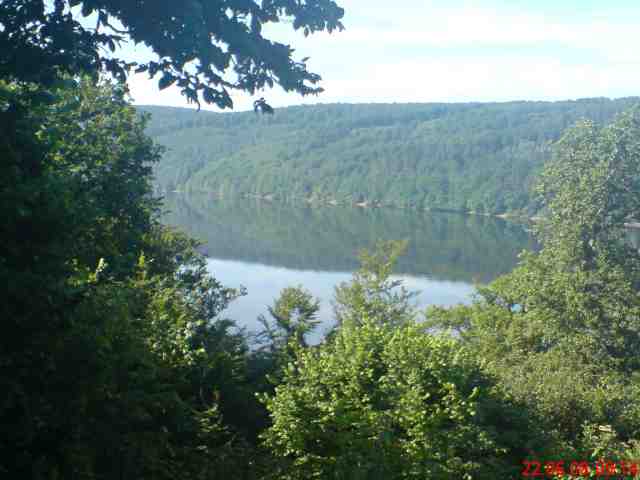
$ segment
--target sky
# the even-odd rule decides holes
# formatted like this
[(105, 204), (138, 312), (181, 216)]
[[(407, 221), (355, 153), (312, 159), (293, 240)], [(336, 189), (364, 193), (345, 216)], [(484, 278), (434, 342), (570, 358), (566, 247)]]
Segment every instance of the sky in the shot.
[[(640, 95), (640, 52), (636, 49), (639, 36), (640, 4), (637, 0), (394, 0), (337, 0), (345, 10), (345, 32), (315, 34), (307, 38), (287, 24), (281, 24), (263, 31), (268, 38), (292, 45), (295, 49), (295, 58), (311, 57), (308, 63), (309, 70), (320, 74), (325, 92), (318, 96), (304, 97), (276, 88), (259, 93), (274, 107), (302, 104), (346, 102), (447, 102), (575, 99), (589, 97), (619, 97)], [(157, 90), (156, 82), (145, 75), (135, 75), (129, 82), (135, 104), (189, 106), (177, 89)], [(250, 109), (254, 98), (236, 92), (233, 96), (236, 111)], [(145, 48), (125, 46), (127, 53), (133, 56), (145, 56)]]

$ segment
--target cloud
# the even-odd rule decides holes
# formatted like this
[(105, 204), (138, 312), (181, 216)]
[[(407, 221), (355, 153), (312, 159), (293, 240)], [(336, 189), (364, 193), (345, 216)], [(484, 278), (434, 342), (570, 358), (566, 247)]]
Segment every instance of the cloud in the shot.
[[(632, 17), (601, 10), (599, 15), (546, 15), (531, 9), (520, 12), (503, 8), (438, 8), (426, 3), (407, 1), (396, 8), (388, 3), (355, 1), (346, 21), (347, 30), (341, 33), (313, 35), (306, 39), (287, 25), (272, 26), (266, 31), (280, 41), (294, 45), (298, 57), (311, 55), (310, 70), (322, 73), (325, 93), (318, 97), (303, 98), (295, 94), (286, 94), (278, 89), (261, 93), (275, 106), (303, 103), (329, 102), (494, 101), (521, 99), (558, 99), (597, 96), (624, 96), (637, 94), (640, 83), (640, 55), (635, 47), (638, 27), (626, 19)], [(134, 77), (130, 85), (137, 103), (185, 105), (185, 101), (175, 89), (158, 92), (154, 82)], [(252, 99), (247, 95), (234, 93), (236, 109), (251, 109)]]
[(635, 94), (640, 83), (640, 65), (632, 64), (603, 69), (596, 65), (567, 64), (553, 58), (542, 58), (534, 59), (498, 56), (494, 57), (460, 57), (450, 60), (433, 60), (379, 64), (363, 75), (346, 80), (328, 80), (327, 85), (329, 96), (344, 101), (351, 98), (363, 102), (424, 102), (537, 100), (553, 100), (599, 96), (623, 96)]
[[(637, 36), (637, 25), (631, 22), (608, 20), (604, 18), (581, 19), (577, 21), (568, 17), (550, 18), (540, 14), (528, 13), (502, 13), (493, 9), (461, 8), (457, 9), (441, 9), (433, 11), (423, 17), (419, 14), (396, 20), (381, 27), (374, 22), (369, 25), (360, 25), (336, 35), (316, 37), (309, 42), (314, 46), (320, 47), (322, 42), (345, 46), (386, 47), (403, 46), (409, 48), (467, 48), (500, 47), (507, 49), (530, 47), (554, 46), (558, 48), (591, 49), (615, 55), (623, 51), (625, 57), (634, 50), (634, 41)], [(637, 53), (634, 58), (639, 60)]]

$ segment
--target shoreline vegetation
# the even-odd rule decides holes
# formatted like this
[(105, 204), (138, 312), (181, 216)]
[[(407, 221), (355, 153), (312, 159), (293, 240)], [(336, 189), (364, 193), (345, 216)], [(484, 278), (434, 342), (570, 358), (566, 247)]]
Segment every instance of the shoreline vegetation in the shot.
[[(640, 234), (623, 231), (623, 223), (636, 224), (640, 207), (640, 98), (505, 103), (316, 105), (273, 110), (262, 97), (254, 102), (254, 112), (227, 114), (163, 107), (134, 107), (125, 81), (137, 71), (158, 79), (158, 89), (177, 88), (190, 103), (232, 108), (234, 94), (254, 94), (275, 86), (306, 96), (321, 92), (320, 76), (297, 59), (298, 50), (277, 41), (282, 22), (305, 35), (343, 30), (344, 11), (334, 0), (139, 2), (73, 0), (37, 1), (0, 2), (0, 258), (2, 337), (0, 341), (0, 470), (3, 478), (31, 479), (278, 480), (402, 480), (517, 479), (538, 461), (557, 479), (577, 476), (564, 468), (576, 459), (636, 459), (640, 452)], [(257, 320), (263, 328), (254, 335), (242, 327), (251, 314), (230, 314), (230, 303), (250, 292), (225, 286), (198, 251), (199, 241), (161, 221), (165, 204), (158, 191), (202, 189), (232, 195), (255, 194), (272, 199), (350, 199), (361, 209), (263, 208), (249, 200), (238, 210), (209, 196), (199, 199), (217, 208), (216, 220), (232, 218), (237, 229), (216, 225), (212, 238), (223, 246), (233, 241), (250, 251), (263, 239), (275, 245), (271, 252), (291, 258), (296, 251), (280, 239), (309, 248), (302, 255), (352, 256), (358, 224), (383, 225), (400, 240), (381, 240), (358, 254), (356, 271), (332, 290), (332, 329), (318, 345), (308, 340), (318, 330), (320, 301), (302, 285), (288, 285)], [(424, 236), (401, 209), (387, 216), (369, 198), (407, 208), (437, 206), (484, 215), (507, 211), (538, 215), (535, 249), (521, 250), (518, 266), (480, 288), (472, 304), (417, 309), (412, 284), (395, 278), (394, 270), (417, 240), (433, 266), (454, 258), (463, 264), (469, 243), (482, 244), (482, 235), (467, 235), (466, 223), (527, 238), (519, 225), (485, 218), (425, 214), (439, 224)], [(497, 237), (490, 248), (475, 250), (477, 265), (508, 260), (510, 240)], [(133, 62), (121, 43), (143, 44), (150, 54)], [(349, 225), (350, 236), (328, 243), (331, 226)], [(459, 232), (453, 251), (437, 247), (450, 230)], [(297, 223), (289, 232), (277, 225), (288, 209)], [(322, 230), (309, 220), (314, 216), (339, 217)], [(238, 241), (237, 230), (251, 233), (246, 241)]]
[[(380, 208), (392, 210), (397, 210), (421, 212), (446, 213), (450, 213), (497, 218), (515, 221), (535, 221), (536, 217), (530, 217), (526, 215), (512, 212), (494, 213), (479, 212), (471, 210), (459, 210), (437, 207), (422, 208), (413, 206), (404, 206), (393, 203), (385, 203), (378, 201), (340, 201), (334, 198), (323, 199), (315, 198), (288, 197), (286, 200), (270, 194), (260, 194), (242, 193), (227, 195), (213, 191), (200, 189), (187, 191), (175, 190), (168, 192), (160, 190), (160, 194), (201, 195), (210, 195), (219, 199), (232, 198), (253, 199), (270, 203), (291, 203), (304, 204), (312, 206), (322, 206), (360, 208), (367, 209), (371, 208), (376, 209)], [(640, 222), (638, 226), (640, 229)]]
[[(515, 212), (493, 213), (489, 213), (448, 209), (442, 208), (429, 208), (405, 207), (391, 203), (384, 203), (377, 201), (369, 201), (355, 202), (339, 201), (333, 198), (326, 199), (308, 198), (297, 198), (298, 202), (313, 206), (322, 206), (360, 208), (379, 208), (420, 212), (451, 213), (474, 216), (481, 216), (501, 219), (518, 223), (535, 223), (542, 218), (537, 215), (531, 216)], [(196, 194), (211, 195), (221, 199), (235, 196), (236, 198), (253, 199), (270, 203), (274, 202), (285, 203), (289, 203), (293, 198), (286, 200), (281, 199), (271, 194), (251, 194), (247, 193), (232, 195), (225, 195), (218, 192), (203, 190), (191, 190), (186, 192), (181, 190), (174, 190), (170, 192), (164, 192), (160, 191), (163, 195), (167, 193), (185, 195)], [(633, 220), (624, 223), (624, 227), (628, 229), (640, 229), (640, 221)]]
[(363, 207), (382, 205), (442, 211), (459, 211), (498, 214), (517, 212), (530, 216), (536, 214), (537, 206), (531, 194), (531, 187), (546, 162), (550, 160), (554, 144), (570, 126), (584, 119), (600, 126), (610, 123), (615, 116), (638, 102), (637, 98), (615, 99), (593, 98), (574, 101), (443, 104), (334, 104), (280, 108), (267, 117), (248, 112), (224, 114), (212, 112), (195, 112), (179, 108), (139, 106), (136, 110), (152, 114), (146, 133), (166, 149), (160, 162), (154, 167), (155, 182), (165, 191), (211, 191), (231, 195), (250, 194), (277, 199), (333, 204), (350, 203)]

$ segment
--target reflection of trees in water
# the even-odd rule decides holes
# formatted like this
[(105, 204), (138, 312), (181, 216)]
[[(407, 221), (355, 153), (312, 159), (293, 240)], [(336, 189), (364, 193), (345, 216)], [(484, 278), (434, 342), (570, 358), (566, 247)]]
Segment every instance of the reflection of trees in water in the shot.
[(422, 275), (444, 280), (476, 281), (485, 282), (512, 269), (521, 250), (534, 247), (533, 241), (521, 226), (498, 219), (441, 213), (421, 213), (399, 210), (295, 206), (247, 199), (223, 200), (204, 195), (174, 195), (166, 198), (166, 223), (182, 227), (194, 236), (206, 242), (206, 251), (211, 257), (261, 263), (296, 269), (312, 269), (326, 271), (351, 271), (357, 267), (356, 253), (359, 249), (373, 246), (378, 239), (409, 239), (408, 253), (400, 259), (397, 268), (398, 273)]
[(627, 230), (628, 234), (628, 238), (630, 242), (635, 248), (640, 250), (640, 229), (638, 228), (631, 228)]

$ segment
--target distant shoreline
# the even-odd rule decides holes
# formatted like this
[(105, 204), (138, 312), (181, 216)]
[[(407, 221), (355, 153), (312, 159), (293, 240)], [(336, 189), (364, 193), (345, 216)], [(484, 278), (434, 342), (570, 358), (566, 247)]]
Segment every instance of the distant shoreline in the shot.
[[(291, 197), (292, 200), (296, 199), (295, 203), (310, 206), (339, 207), (344, 207), (364, 209), (390, 209), (419, 212), (446, 213), (451, 213), (472, 216), (480, 216), (512, 221), (518, 221), (527, 223), (535, 221), (535, 217), (529, 217), (515, 213), (485, 213), (474, 211), (469, 211), (435, 207), (431, 208), (403, 207), (396, 204), (385, 204), (378, 201), (342, 202), (335, 199), (319, 199)], [(232, 197), (260, 200), (269, 203), (289, 203), (289, 200), (283, 200), (271, 194), (252, 194), (248, 193), (228, 195), (223, 195), (214, 191), (204, 190), (191, 190), (187, 192), (179, 190), (174, 190), (163, 194), (208, 194), (220, 199)]]
[[(515, 213), (484, 213), (473, 211), (469, 211), (440, 208), (427, 208), (403, 207), (393, 204), (384, 204), (380, 202), (374, 202), (364, 201), (355, 203), (353, 202), (340, 202), (336, 199), (318, 200), (320, 199), (303, 198), (296, 202), (309, 205), (331, 207), (345, 207), (366, 209), (369, 208), (378, 208), (404, 210), (419, 212), (452, 213), (473, 216), (480, 216), (500, 219), (514, 222), (525, 223), (534, 223), (540, 220), (540, 217), (535, 216), (531, 217)], [(231, 195), (239, 198), (260, 200), (269, 203), (276, 202), (281, 203), (288, 203), (270, 194), (264, 194), (262, 195), (246, 193), (244, 194)], [(179, 190), (164, 193), (179, 194), (209, 194), (221, 199), (228, 197), (212, 191), (202, 190), (194, 190), (187, 192)], [(624, 223), (624, 227), (630, 229), (640, 229), (640, 222), (634, 221)]]

